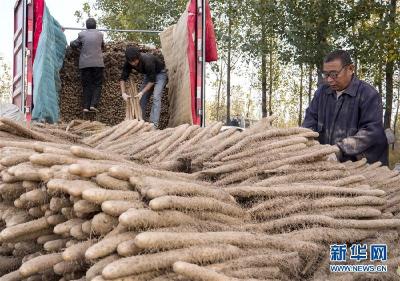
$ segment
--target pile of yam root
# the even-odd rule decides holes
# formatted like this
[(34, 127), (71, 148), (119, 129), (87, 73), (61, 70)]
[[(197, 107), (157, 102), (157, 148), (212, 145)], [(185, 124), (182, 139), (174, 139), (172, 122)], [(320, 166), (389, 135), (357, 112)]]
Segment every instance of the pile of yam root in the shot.
[[(187, 125), (156, 131), (151, 124), (130, 119), (110, 128), (100, 123), (77, 120), (65, 125), (46, 125), (32, 124), (29, 130), (23, 125), (0, 117), (0, 221), (0, 281), (39, 280), (147, 281), (178, 280), (222, 281), (267, 280), (398, 280), (396, 273), (400, 260), (399, 238), (400, 220), (400, 175), (379, 163), (367, 164), (365, 160), (342, 163), (325, 160), (338, 149), (315, 142), (316, 133), (304, 128), (277, 128), (272, 125), (273, 118), (269, 116), (243, 132), (232, 129), (221, 131), (221, 123), (215, 123), (205, 128)], [(333, 244), (356, 244), (388, 244), (388, 260), (382, 263), (388, 266), (388, 273), (331, 274), (329, 246)], [(352, 264), (371, 264), (368, 259)]]
[[(136, 46), (144, 53), (151, 53), (163, 59), (160, 49), (153, 49), (130, 42), (115, 41), (106, 43), (103, 51), (104, 61), (104, 76), (100, 102), (98, 106), (99, 113), (86, 113), (83, 117), (83, 93), (79, 68), (79, 51), (69, 48), (67, 49), (63, 66), (60, 72), (60, 77), (62, 85), (62, 89), (60, 93), (59, 103), (61, 120), (64, 122), (69, 122), (77, 118), (77, 116), (94, 121), (98, 121), (110, 125), (114, 125), (118, 124), (124, 120), (126, 112), (126, 104), (121, 95), (120, 84), (120, 79), (125, 59), (125, 51), (128, 46)], [(164, 128), (168, 125), (169, 119), (169, 114), (168, 89), (163, 92), (161, 112), (159, 123), (159, 128)], [(143, 75), (133, 70), (130, 79), (138, 86), (138, 92), (143, 80)], [(145, 113), (146, 121), (149, 117), (152, 103), (151, 99)]]

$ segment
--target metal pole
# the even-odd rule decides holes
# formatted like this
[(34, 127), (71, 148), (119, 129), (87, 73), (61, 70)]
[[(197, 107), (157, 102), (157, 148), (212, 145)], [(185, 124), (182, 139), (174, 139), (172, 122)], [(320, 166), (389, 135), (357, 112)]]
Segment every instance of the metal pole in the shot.
[(196, 115), (200, 126), (204, 126), (203, 121), (203, 66), (202, 61), (204, 61), (203, 52), (203, 21), (202, 17), (203, 13), (203, 5), (202, 7), (203, 0), (196, 0), (197, 9), (196, 20), (196, 35), (195, 33), (196, 41), (196, 88)]
[(202, 65), (202, 126), (205, 127), (206, 123), (206, 103), (205, 105), (206, 99), (205, 100), (206, 94), (206, 0), (202, 0), (202, 8), (203, 6), (202, 12), (203, 10), (202, 17), (202, 58), (203, 56)]
[[(162, 32), (163, 31), (149, 30), (139, 30), (121, 29), (97, 29), (98, 31), (109, 32), (126, 32), (131, 33), (129, 32), (136, 33), (152, 33), (157, 34)], [(63, 27), (64, 30), (86, 30), (86, 28), (68, 27)]]
[(25, 91), (26, 85), (25, 78), (26, 58), (26, 46), (27, 26), (27, 0), (22, 0), (23, 9), (23, 13), (22, 34), (22, 48), (21, 46), (22, 52), (22, 61), (21, 82), (21, 108), (20, 108), (23, 113), (25, 113)]

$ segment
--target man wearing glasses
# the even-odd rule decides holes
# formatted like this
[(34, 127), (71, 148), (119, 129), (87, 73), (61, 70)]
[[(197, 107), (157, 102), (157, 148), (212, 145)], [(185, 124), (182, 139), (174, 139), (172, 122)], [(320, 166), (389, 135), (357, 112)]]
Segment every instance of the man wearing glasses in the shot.
[(342, 162), (347, 160), (356, 161), (365, 157), (369, 163), (380, 161), (386, 166), (388, 163), (388, 146), (382, 120), (383, 114), (382, 99), (377, 90), (367, 83), (358, 79), (354, 74), (354, 66), (348, 52), (341, 50), (336, 50), (327, 55), (323, 64), (323, 72), (324, 84), (318, 88), (310, 105), (306, 112), (305, 118), (302, 126), (313, 130), (319, 133), (319, 140), (321, 144), (326, 144), (337, 145), (341, 151), (336, 155), (338, 160)]

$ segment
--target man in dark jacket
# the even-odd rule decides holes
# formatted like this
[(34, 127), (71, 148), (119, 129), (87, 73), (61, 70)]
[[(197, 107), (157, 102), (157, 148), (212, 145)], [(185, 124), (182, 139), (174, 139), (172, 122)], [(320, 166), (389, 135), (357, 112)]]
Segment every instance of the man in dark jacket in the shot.
[(86, 26), (87, 30), (80, 32), (77, 39), (71, 42), (70, 45), (73, 48), (80, 49), (79, 67), (81, 75), (81, 79), (83, 88), (84, 106), (83, 112), (98, 111), (97, 107), (100, 100), (103, 80), (103, 75), (104, 65), (102, 49), (104, 48), (103, 34), (100, 31), (96, 30), (96, 22), (93, 18), (89, 18), (86, 22)]
[(365, 82), (358, 79), (354, 74), (354, 66), (348, 52), (341, 50), (337, 50), (328, 54), (324, 61), (323, 68), (323, 77), (326, 83), (318, 88), (310, 105), (306, 111), (306, 115), (302, 126), (313, 130), (319, 133), (319, 140), (321, 144), (326, 144), (337, 145), (341, 151), (337, 154), (338, 160), (343, 162), (348, 160), (355, 161), (364, 158), (370, 163), (381, 161), (384, 165), (388, 165), (388, 145), (382, 122), (383, 110), (381, 97), (377, 91), (372, 86)]
[(153, 102), (151, 110), (150, 120), (157, 129), (161, 111), (161, 102), (162, 96), (167, 80), (167, 74), (165, 68), (165, 64), (157, 57), (151, 54), (141, 53), (137, 47), (128, 47), (125, 54), (126, 60), (123, 67), (120, 83), (122, 97), (126, 100), (130, 97), (126, 93), (125, 83), (129, 78), (129, 76), (133, 69), (140, 73), (144, 74), (144, 79), (141, 88), (141, 90), (137, 96), (140, 100), (141, 110), (142, 108), (143, 120), (150, 96), (153, 94)]

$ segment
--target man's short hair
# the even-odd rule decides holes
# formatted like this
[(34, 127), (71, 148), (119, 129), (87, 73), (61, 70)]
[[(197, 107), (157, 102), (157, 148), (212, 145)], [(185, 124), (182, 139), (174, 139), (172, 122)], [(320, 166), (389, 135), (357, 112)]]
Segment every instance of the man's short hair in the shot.
[(343, 50), (336, 50), (331, 52), (325, 57), (324, 62), (325, 63), (331, 62), (335, 60), (341, 60), (343, 66), (353, 64), (353, 62), (350, 55), (347, 51)]
[(131, 62), (135, 60), (140, 58), (140, 50), (136, 47), (130, 46), (129, 48), (128, 46), (125, 52), (126, 61)]
[(88, 18), (86, 21), (86, 28), (89, 29), (96, 29), (96, 24), (97, 24), (95, 19), (93, 18)]

